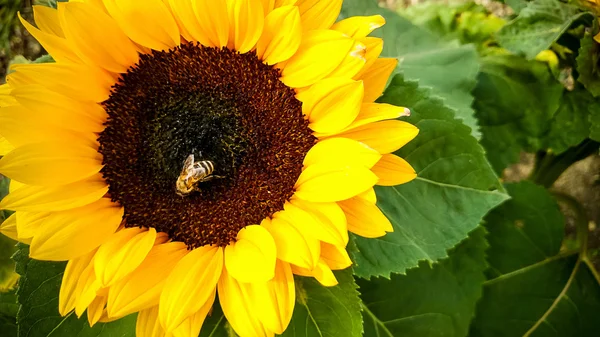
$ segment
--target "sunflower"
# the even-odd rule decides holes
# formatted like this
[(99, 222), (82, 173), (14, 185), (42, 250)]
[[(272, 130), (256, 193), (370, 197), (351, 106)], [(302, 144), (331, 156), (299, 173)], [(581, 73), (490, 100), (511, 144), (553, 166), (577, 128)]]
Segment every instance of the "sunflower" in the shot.
[(352, 17), (337, 22), (342, 0), (106, 0), (60, 2), (57, 9), (34, 6), (35, 26), (21, 20), (31, 34), (43, 45), (57, 63), (16, 65), (1, 90), (0, 133), (4, 138), (0, 172), (12, 179), (9, 195), (1, 201), (0, 208), (16, 211), (3, 225), (3, 231), (30, 245), (32, 259), (68, 262), (60, 288), (59, 311), (64, 316), (74, 310), (78, 317), (86, 312), (90, 325), (113, 320), (138, 312), (137, 336), (197, 336), (216, 298), (232, 328), (242, 337), (281, 334), (290, 322), (295, 300), (294, 275), (313, 277), (326, 287), (338, 284), (333, 271), (352, 265), (347, 253), (348, 231), (364, 237), (380, 237), (393, 228), (377, 206), (373, 185), (396, 185), (412, 180), (416, 174), (408, 163), (392, 153), (415, 137), (418, 131), (413, 125), (395, 119), (408, 113), (408, 109), (374, 102), (381, 94), (398, 60), (379, 58), (384, 41), (367, 35), (385, 23), (381, 16)]

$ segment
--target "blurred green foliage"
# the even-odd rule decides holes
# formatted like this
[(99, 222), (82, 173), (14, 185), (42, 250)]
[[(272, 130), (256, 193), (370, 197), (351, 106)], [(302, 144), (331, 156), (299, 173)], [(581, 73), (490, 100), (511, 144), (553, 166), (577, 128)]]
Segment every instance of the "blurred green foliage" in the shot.
[(0, 0), (0, 51), (6, 54), (10, 57), (11, 50), (10, 45), (10, 38), (12, 34), (13, 29), (18, 22), (18, 17), (14, 14), (20, 9), (22, 2), (21, 0)]

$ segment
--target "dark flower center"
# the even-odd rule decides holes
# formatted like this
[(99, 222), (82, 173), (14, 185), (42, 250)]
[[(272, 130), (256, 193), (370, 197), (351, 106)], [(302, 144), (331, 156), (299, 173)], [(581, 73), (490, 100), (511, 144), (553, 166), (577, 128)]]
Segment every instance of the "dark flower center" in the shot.
[[(111, 198), (125, 208), (125, 222), (127, 227), (152, 227), (193, 248), (208, 244), (223, 246), (234, 240), (239, 230), (246, 226), (254, 224), (282, 209), (284, 204), (294, 193), (294, 185), (301, 172), (304, 156), (316, 141), (302, 114), (301, 104), (295, 97), (294, 91), (279, 81), (280, 74), (278, 70), (261, 62), (254, 53), (239, 54), (226, 48), (220, 49), (186, 44), (169, 51), (142, 55), (139, 62), (122, 75), (103, 104), (109, 116), (104, 131), (98, 136), (104, 165), (102, 172), (108, 184)], [(215, 165), (213, 174), (222, 177), (194, 184), (199, 190), (183, 196), (177, 193), (176, 183), (189, 154), (194, 154), (195, 161), (210, 161)]]

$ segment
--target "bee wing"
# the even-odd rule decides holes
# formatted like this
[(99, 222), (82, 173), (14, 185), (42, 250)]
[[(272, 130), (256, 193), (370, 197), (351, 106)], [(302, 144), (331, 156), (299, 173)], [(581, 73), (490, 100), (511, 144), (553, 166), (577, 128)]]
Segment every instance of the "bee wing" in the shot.
[(190, 154), (186, 159), (184, 162), (182, 172), (184, 172), (188, 170), (189, 168), (193, 166), (194, 162), (194, 155), (192, 154)]

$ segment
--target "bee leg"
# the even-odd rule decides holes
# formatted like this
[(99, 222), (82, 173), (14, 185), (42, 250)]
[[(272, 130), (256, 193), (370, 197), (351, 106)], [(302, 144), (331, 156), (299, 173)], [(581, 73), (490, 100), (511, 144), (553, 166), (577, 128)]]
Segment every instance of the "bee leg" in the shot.
[(216, 178), (226, 178), (223, 176), (214, 175), (210, 175), (206, 177), (199, 181), (202, 182), (206, 182), (212, 180)]

